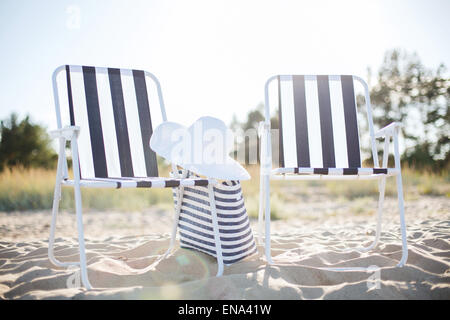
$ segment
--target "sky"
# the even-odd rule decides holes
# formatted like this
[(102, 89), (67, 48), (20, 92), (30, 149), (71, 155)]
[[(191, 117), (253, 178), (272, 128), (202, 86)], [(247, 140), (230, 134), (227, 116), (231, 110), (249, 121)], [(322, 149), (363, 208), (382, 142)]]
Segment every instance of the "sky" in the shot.
[(6, 119), (12, 111), (22, 116), (29, 114), (33, 120), (51, 129), (57, 128), (52, 91), (51, 76), (54, 69), (62, 64), (69, 64), (141, 69), (154, 73), (160, 79), (169, 120), (188, 125), (201, 116), (216, 116), (229, 124), (234, 113), (242, 121), (248, 112), (264, 99), (264, 83), (270, 76), (278, 74), (352, 74), (367, 78), (367, 67), (377, 70), (387, 49), (400, 48), (417, 53), (427, 67), (436, 68), (441, 62), (450, 68), (450, 0), (406, 0), (372, 1), (350, 0), (329, 1), (325, 0), (305, 1), (214, 1), (175, 1), (100, 0), (94, 1), (0, 0), (0, 119)]

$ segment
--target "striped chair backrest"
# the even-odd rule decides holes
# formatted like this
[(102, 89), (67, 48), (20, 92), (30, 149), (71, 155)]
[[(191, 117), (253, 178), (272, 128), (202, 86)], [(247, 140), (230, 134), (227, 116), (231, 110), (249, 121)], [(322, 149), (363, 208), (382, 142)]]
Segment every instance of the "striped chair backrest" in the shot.
[(287, 76), (278, 76), (279, 118), (280, 133), (279, 138), (279, 153), (280, 167), (335, 168), (354, 168), (361, 167), (361, 161), (357, 117), (356, 100), (353, 82), (353, 76), (343, 75), (339, 76), (317, 75), (291, 75)]
[(158, 177), (158, 171), (155, 153), (150, 149), (149, 142), (153, 131), (146, 80), (146, 75), (145, 71), (110, 68), (65, 65), (70, 123), (81, 128), (78, 140), (79, 152), (79, 165), (82, 178), (104, 177)]

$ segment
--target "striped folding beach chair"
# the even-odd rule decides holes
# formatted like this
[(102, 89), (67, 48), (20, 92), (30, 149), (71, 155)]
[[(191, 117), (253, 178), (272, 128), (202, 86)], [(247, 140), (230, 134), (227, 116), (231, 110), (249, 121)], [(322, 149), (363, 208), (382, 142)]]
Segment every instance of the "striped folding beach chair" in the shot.
[[(402, 243), (402, 256), (398, 266), (402, 266), (406, 263), (408, 255), (404, 214), (404, 207), (398, 138), (399, 123), (393, 123), (374, 133), (368, 85), (359, 77), (347, 75), (336, 76), (320, 75), (281, 75), (269, 78), (265, 86), (265, 121), (260, 123), (261, 149), (261, 172), (259, 218), (259, 240), (261, 244), (265, 218), (265, 254), (268, 262), (272, 263), (270, 248), (270, 180), (328, 180), (375, 179), (379, 181), (378, 218), (375, 239), (369, 246), (355, 249), (364, 252), (375, 248), (380, 237), (383, 201), (384, 201), (386, 177), (396, 176)], [(365, 99), (372, 154), (374, 161), (374, 168), (362, 168), (354, 82), (362, 84), (365, 91)], [(272, 168), (272, 148), (270, 128), (269, 86), (275, 80), (278, 85), (279, 156), (277, 168)], [(395, 168), (387, 168), (390, 139), (394, 140)], [(384, 150), (381, 168), (379, 166), (376, 138), (384, 138)]]
[[(82, 216), (81, 187), (102, 188), (177, 188), (203, 186), (213, 195), (214, 179), (204, 179), (196, 177), (184, 178), (180, 176), (168, 178), (159, 177), (156, 156), (148, 144), (153, 131), (154, 119), (159, 117), (163, 121), (167, 120), (159, 80), (147, 71), (67, 65), (58, 67), (53, 74), (53, 86), (58, 129), (50, 133), (53, 138), (59, 139), (59, 153), (51, 223), (48, 254), (51, 262), (58, 266), (68, 266), (75, 265), (80, 267), (82, 283), (87, 289), (92, 288), (88, 278)], [(53, 253), (56, 221), (61, 195), (61, 186), (70, 186), (74, 189), (80, 260), (76, 262), (62, 262), (56, 259)], [(69, 179), (65, 151), (66, 141), (70, 141), (73, 166), (73, 179)], [(67, 119), (64, 123), (60, 105), (60, 97), (67, 95)], [(210, 208), (214, 220), (215, 214), (215, 203), (212, 197)], [(219, 273), (223, 270), (222, 256), (218, 255)], [(153, 98), (159, 106), (155, 111), (151, 102)], [(173, 239), (172, 239), (168, 252), (173, 248)], [(176, 166), (172, 165), (173, 172), (177, 172)], [(177, 206), (178, 214), (181, 206)], [(216, 239), (216, 246), (220, 242)]]

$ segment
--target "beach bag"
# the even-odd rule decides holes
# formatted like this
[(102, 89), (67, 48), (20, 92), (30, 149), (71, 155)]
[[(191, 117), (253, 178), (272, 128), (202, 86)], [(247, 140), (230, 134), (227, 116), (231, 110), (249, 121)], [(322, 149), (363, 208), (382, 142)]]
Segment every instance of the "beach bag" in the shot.
[[(241, 185), (239, 181), (225, 181), (214, 186), (218, 224), (224, 265), (228, 265), (237, 262), (257, 252), (256, 246), (245, 206)], [(215, 242), (209, 200), (208, 188), (204, 186), (191, 186), (184, 188), (183, 196), (178, 226), (180, 238), (180, 246), (183, 248), (197, 250), (210, 255), (216, 257)], [(175, 207), (177, 204), (177, 189), (173, 188), (173, 192)], [(194, 174), (188, 172), (188, 176), (194, 177)]]

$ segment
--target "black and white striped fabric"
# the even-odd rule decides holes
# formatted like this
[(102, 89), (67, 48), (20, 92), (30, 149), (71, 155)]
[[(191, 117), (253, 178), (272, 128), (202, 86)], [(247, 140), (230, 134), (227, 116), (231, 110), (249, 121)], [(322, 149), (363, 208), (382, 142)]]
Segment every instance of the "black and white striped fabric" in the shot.
[[(132, 177), (128, 178), (94, 178), (82, 179), (79, 184), (84, 187), (96, 186), (114, 188), (174, 188), (182, 186), (184, 187), (191, 186), (207, 186), (209, 183), (208, 179), (197, 178), (179, 179), (173, 178), (151, 177)], [(62, 184), (69, 185), (73, 185), (75, 181), (71, 180), (65, 180)]]
[(398, 173), (398, 170), (394, 168), (278, 168), (274, 170), (274, 173), (279, 174), (286, 174), (321, 175), (376, 175), (380, 174), (389, 175), (393, 175)]
[(69, 103), (69, 112), (71, 125), (80, 126), (81, 130), (78, 140), (79, 150), (79, 165), (82, 179), (116, 177), (158, 177), (158, 171), (155, 153), (150, 149), (149, 142), (153, 131), (145, 73), (145, 71), (66, 65), (66, 73)]
[[(70, 124), (81, 127), (78, 139), (79, 166), (81, 177), (81, 186), (86, 187), (98, 186), (118, 188), (158, 188), (188, 186), (208, 186), (208, 179), (195, 178), (185, 179), (159, 178), (156, 155), (149, 145), (150, 138), (153, 132), (151, 113), (145, 71), (137, 70), (65, 65), (66, 75)], [(73, 180), (65, 180), (64, 184), (73, 185)]]
[[(253, 254), (257, 251), (245, 205), (240, 183), (234, 181), (220, 183), (214, 187), (216, 207), (222, 252), (224, 264), (228, 265), (239, 261)], [(180, 237), (181, 247), (198, 250), (205, 253), (216, 257), (215, 242), (209, 201), (208, 188), (200, 186), (201, 187), (185, 187), (184, 192), (178, 225)], [(177, 196), (174, 192), (174, 196), (175, 206), (177, 203)]]
[[(315, 76), (301, 75), (278, 76), (279, 108), (279, 123), (280, 127), (279, 144), (280, 148), (279, 157), (280, 168), (291, 168), (296, 171), (291, 173), (300, 173), (323, 174), (330, 174), (328, 168), (340, 168), (341, 174), (359, 174), (357, 168), (361, 168), (361, 161), (355, 93), (353, 82), (353, 76), (347, 75), (336, 76), (320, 75)], [(338, 170), (330, 170), (337, 174)], [(311, 173), (310, 168), (315, 168)]]

